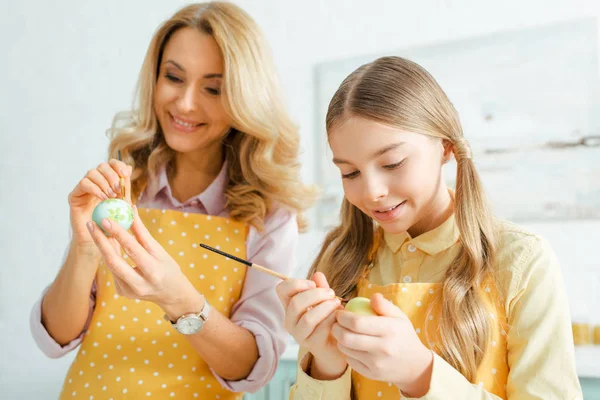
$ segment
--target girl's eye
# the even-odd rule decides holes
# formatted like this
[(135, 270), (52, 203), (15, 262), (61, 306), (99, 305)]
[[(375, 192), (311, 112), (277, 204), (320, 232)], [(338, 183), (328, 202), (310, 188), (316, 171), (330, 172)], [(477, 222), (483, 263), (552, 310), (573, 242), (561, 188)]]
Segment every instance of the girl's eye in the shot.
[(354, 171), (354, 172), (347, 174), (342, 174), (342, 178), (345, 179), (352, 179), (356, 178), (359, 174), (359, 171)]
[(178, 78), (173, 75), (169, 74), (165, 74), (165, 77), (169, 80), (176, 83), (180, 83), (183, 82), (182, 80)]
[(404, 163), (406, 159), (404, 159), (399, 162), (394, 164), (384, 165), (383, 168), (391, 170), (401, 167)]

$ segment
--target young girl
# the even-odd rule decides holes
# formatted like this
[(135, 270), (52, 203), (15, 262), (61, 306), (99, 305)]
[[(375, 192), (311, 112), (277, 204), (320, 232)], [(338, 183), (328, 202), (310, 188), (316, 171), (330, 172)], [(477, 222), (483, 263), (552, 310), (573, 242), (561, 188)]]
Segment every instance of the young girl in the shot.
[[(275, 293), (276, 279), (242, 267), (233, 261), (204, 250), (197, 245), (202, 242), (287, 274), (292, 270), (298, 229), (305, 225), (301, 214), (313, 200), (314, 190), (299, 182), (298, 135), (282, 104), (267, 47), (254, 21), (236, 5), (215, 2), (186, 6), (161, 26), (152, 39), (139, 79), (139, 109), (113, 128), (108, 161), (89, 171), (69, 195), (72, 235), (68, 254), (58, 276), (33, 309), (30, 323), (37, 343), (49, 357), (59, 357), (82, 345), (65, 379), (60, 399), (116, 399), (165, 398), (242, 399), (242, 391), (255, 391), (267, 383), (275, 371), (287, 337), (283, 324), (283, 313)], [(125, 179), (127, 199), (138, 199), (131, 235), (110, 219), (102, 221), (102, 226), (111, 236), (110, 241), (91, 219), (93, 209), (101, 200), (118, 197), (120, 177)], [(124, 162), (115, 160), (120, 151)]]
[[(278, 284), (278, 294), (286, 310), (286, 327), (301, 346), (298, 380), (291, 390), (291, 399), (396, 399), (401, 398), (444, 399), (574, 399), (582, 397), (575, 368), (569, 311), (558, 261), (545, 241), (517, 226), (492, 218), (455, 108), (433, 78), (419, 65), (399, 57), (385, 57), (363, 66), (346, 78), (331, 100), (326, 120), (329, 143), (342, 177), (345, 198), (342, 205), (340, 225), (328, 234), (311, 271), (312, 280), (288, 280)], [(368, 297), (376, 316), (365, 316), (342, 310), (334, 293), (345, 299), (357, 296)], [(458, 165), (456, 192), (448, 190), (443, 179), (443, 166), (454, 156)]]

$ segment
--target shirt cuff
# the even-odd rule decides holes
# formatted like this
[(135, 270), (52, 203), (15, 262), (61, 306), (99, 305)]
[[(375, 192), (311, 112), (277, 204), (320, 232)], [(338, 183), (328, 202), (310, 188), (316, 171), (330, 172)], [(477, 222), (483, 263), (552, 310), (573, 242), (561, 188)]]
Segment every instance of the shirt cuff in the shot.
[[(430, 387), (428, 393), (422, 397), (417, 398), (423, 400), (444, 400), (448, 398), (448, 393), (453, 393), (452, 398), (466, 399), (473, 395), (473, 385), (460, 373), (438, 355), (434, 353), (434, 357)], [(405, 397), (402, 399), (409, 400), (415, 400), (415, 398)]]
[(46, 289), (33, 307), (30, 314), (30, 329), (33, 337), (37, 345), (46, 356), (50, 358), (59, 358), (65, 355), (77, 347), (82, 341), (85, 331), (66, 345), (62, 346), (52, 338), (42, 323), (42, 301), (48, 289)]
[(305, 372), (308, 366), (308, 362), (312, 356), (308, 352), (298, 364), (297, 382), (291, 387), (289, 400), (349, 400), (351, 391), (351, 369), (349, 366), (342, 376), (334, 380), (326, 381), (317, 380), (311, 377)]
[(276, 343), (267, 329), (258, 323), (245, 321), (235, 321), (236, 325), (240, 326), (248, 330), (254, 335), (256, 342), (259, 356), (248, 376), (244, 380), (232, 381), (226, 380), (221, 377), (211, 369), (214, 376), (224, 388), (233, 392), (248, 392), (253, 393), (258, 391), (268, 383), (275, 373), (277, 369), (279, 360), (285, 349), (285, 342)]

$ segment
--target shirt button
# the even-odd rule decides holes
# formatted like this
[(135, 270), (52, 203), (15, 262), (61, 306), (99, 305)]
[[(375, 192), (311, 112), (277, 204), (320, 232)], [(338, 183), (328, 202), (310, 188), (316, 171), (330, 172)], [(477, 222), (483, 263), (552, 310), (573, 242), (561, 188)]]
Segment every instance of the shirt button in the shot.
[(403, 278), (403, 282), (406, 283), (410, 283), (412, 282), (412, 278), (410, 276), (406, 276)]
[(412, 244), (411, 243), (408, 247), (408, 251), (412, 253), (416, 251), (416, 246)]

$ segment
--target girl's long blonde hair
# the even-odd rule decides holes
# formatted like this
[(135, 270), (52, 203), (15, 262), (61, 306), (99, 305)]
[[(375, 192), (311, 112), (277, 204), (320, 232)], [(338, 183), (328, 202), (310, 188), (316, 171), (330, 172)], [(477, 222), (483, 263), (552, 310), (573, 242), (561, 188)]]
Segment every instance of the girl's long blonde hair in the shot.
[[(404, 130), (444, 139), (451, 143), (458, 164), (457, 171), (455, 202), (456, 221), (460, 234), (461, 251), (446, 272), (443, 288), (442, 316), (439, 327), (442, 339), (440, 355), (472, 382), (481, 363), (490, 337), (491, 326), (479, 286), (491, 270), (495, 252), (495, 235), (484, 192), (472, 160), (468, 144), (464, 139), (457, 112), (444, 92), (432, 76), (420, 66), (408, 60), (397, 57), (384, 57), (362, 66), (345, 79), (331, 100), (326, 118), (327, 132), (349, 116), (358, 116)], [(374, 254), (377, 228), (372, 219), (344, 199), (341, 210), (341, 224), (326, 236), (323, 246), (311, 269), (311, 274), (318, 270), (325, 273), (333, 289), (340, 297), (355, 296), (358, 281), (366, 275)]]
[(225, 195), (231, 217), (248, 223), (260, 230), (263, 226), (264, 219), (274, 202), (297, 212), (299, 229), (304, 230), (306, 223), (303, 213), (316, 199), (316, 190), (303, 184), (300, 179), (298, 130), (288, 116), (282, 99), (268, 46), (259, 28), (249, 15), (236, 5), (225, 2), (208, 2), (185, 6), (160, 26), (154, 35), (144, 60), (137, 87), (134, 111), (117, 114), (108, 133), (111, 138), (108, 157), (116, 159), (119, 149), (124, 162), (134, 167), (132, 178), (132, 197), (139, 195), (146, 185), (153, 180), (161, 166), (169, 164), (176, 154), (166, 143), (153, 108), (153, 96), (163, 51), (169, 39), (179, 28), (190, 27), (212, 36), (220, 47), (224, 62), (224, 75), (221, 100), (232, 121), (232, 129), (223, 140), (228, 164), (228, 183)]

